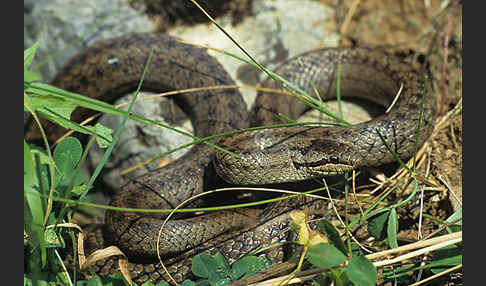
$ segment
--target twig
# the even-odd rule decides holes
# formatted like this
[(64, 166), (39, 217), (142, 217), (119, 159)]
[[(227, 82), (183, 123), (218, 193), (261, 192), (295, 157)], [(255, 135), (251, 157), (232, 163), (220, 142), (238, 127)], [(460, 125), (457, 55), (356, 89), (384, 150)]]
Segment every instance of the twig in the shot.
[(438, 237), (433, 238), (412, 243), (395, 248), (383, 251), (368, 255), (365, 256), (371, 260), (380, 257), (386, 256), (397, 253), (411, 250), (423, 247), (425, 247), (453, 240), (458, 239), (462, 240), (462, 231), (449, 234)]

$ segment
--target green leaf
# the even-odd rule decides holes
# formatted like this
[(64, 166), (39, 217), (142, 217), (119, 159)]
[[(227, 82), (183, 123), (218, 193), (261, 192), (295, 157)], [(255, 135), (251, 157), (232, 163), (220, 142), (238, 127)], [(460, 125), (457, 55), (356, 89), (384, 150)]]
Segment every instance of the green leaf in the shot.
[(28, 95), (33, 111), (36, 111), (40, 116), (49, 120), (66, 128), (73, 129), (77, 126), (70, 121), (71, 114), (77, 105), (61, 97), (52, 95), (47, 92), (44, 93), (46, 94)]
[(34, 163), (35, 164), (37, 180), (39, 180), (39, 184), (37, 188), (38, 192), (42, 192), (43, 193), (50, 189), (51, 179), (51, 175), (50, 164), (55, 164), (51, 159), (46, 153), (44, 149), (34, 145), (29, 145), (30, 151), (31, 149), (32, 156), (36, 159)]
[(42, 77), (40, 73), (34, 72), (30, 70), (25, 70), (24, 73), (24, 80), (25, 82), (29, 82), (38, 81), (42, 79)]
[[(462, 207), (455, 212), (448, 218), (447, 217), (446, 222), (451, 222), (456, 220), (462, 218)], [(462, 226), (462, 220), (459, 220), (459, 221), (454, 224)]]
[(366, 286), (370, 285), (371, 286), (375, 285), (378, 278), (377, 271), (374, 265), (367, 259), (363, 256), (353, 256), (348, 265), (344, 268), (350, 280), (356, 285), (362, 286)]
[(58, 144), (55, 149), (53, 154), (53, 158), (59, 171), (63, 174), (68, 176), (72, 175), (72, 174), (76, 167), (81, 157), (82, 151), (82, 147), (80, 142), (77, 138), (73, 137), (67, 137)]
[(211, 285), (218, 286), (229, 284), (230, 280), (227, 276), (229, 276), (231, 269), (229, 263), (225, 257), (219, 252), (218, 252), (213, 256), (215, 263), (216, 261), (216, 270), (209, 273), (209, 275), (208, 280)]
[[(446, 229), (451, 233), (456, 232), (463, 230), (462, 229), (462, 220), (460, 220), (458, 221)], [(446, 220), (447, 223), (454, 221), (458, 219), (462, 218), (462, 207), (455, 212), (448, 218)]]
[(72, 188), (83, 183), (85, 179), (81, 171), (77, 166), (82, 154), (82, 146), (78, 139), (74, 137), (68, 137), (61, 141), (56, 147), (53, 154), (53, 158), (57, 166), (55, 179), (56, 189), (61, 197), (67, 197)]
[(308, 251), (306, 256), (309, 262), (318, 267), (323, 268), (329, 268), (337, 266), (345, 262), (346, 260), (346, 256), (334, 246), (327, 244), (321, 243), (310, 247)]
[[(72, 111), (78, 106), (76, 104), (66, 99), (61, 96), (54, 94), (55, 90), (53, 87), (52, 90), (46, 87), (46, 90), (36, 90), (32, 91), (31, 89), (27, 88), (28, 98), (31, 105), (33, 111), (41, 111), (49, 108), (61, 114), (65, 117), (69, 119)], [(48, 87), (52, 87), (51, 86), (44, 84)]]
[(103, 286), (103, 285), (102, 281), (100, 277), (95, 275), (95, 276), (89, 279), (87, 285), (88, 286)]
[(87, 185), (85, 184), (81, 184), (83, 185), (76, 186), (75, 185), (71, 191), (71, 194), (69, 195), (74, 196), (79, 196), (84, 192), (86, 191), (87, 187)]
[(208, 278), (209, 276), (210, 271), (214, 271), (216, 268), (216, 263), (213, 258), (213, 257), (208, 254), (204, 253), (201, 253), (194, 257), (192, 264), (191, 269), (194, 274), (195, 275), (202, 278)]
[(33, 155), (28, 145), (24, 139), (24, 190), (30, 190), (34, 191), (38, 189), (38, 182), (35, 170), (34, 168)]
[(219, 278), (212, 279), (210, 274), (210, 276), (208, 280), (210, 284), (210, 285), (215, 286), (223, 286), (228, 284), (232, 281), (231, 280), (229, 277)]
[(48, 164), (51, 162), (49, 156), (46, 154), (45, 149), (42, 148), (36, 145), (28, 144), (31, 152), (34, 157), (37, 157), (39, 163), (42, 164)]
[[(43, 225), (44, 215), (44, 211), (42, 202), (39, 191), (39, 183), (33, 160), (33, 156), (28, 145), (24, 139), (24, 228), (31, 237), (32, 247), (37, 250), (33, 254), (35, 260), (40, 258), (40, 263), (35, 266), (41, 267), (40, 265), (44, 266), (46, 261), (46, 249), (44, 239), (44, 229)], [(36, 253), (39, 251), (40, 249), (40, 253)]]
[(111, 134), (113, 133), (113, 129), (111, 129), (97, 122), (93, 128), (93, 132), (97, 134), (96, 139), (97, 143), (100, 148), (106, 148), (111, 144), (112, 140), (112, 138)]
[(229, 273), (231, 269), (228, 261), (224, 255), (219, 252), (218, 252), (213, 256), (221, 272)]
[(388, 242), (391, 248), (397, 248), (398, 246), (397, 238), (398, 226), (398, 220), (396, 210), (395, 208), (392, 208), (389, 215), (387, 227)]
[[(105, 113), (113, 114), (118, 115), (124, 115), (128, 113), (123, 110), (117, 108), (108, 103), (92, 98), (83, 95), (70, 92), (61, 89), (48, 84), (36, 82), (28, 84), (26, 91), (33, 94), (40, 95), (46, 95), (51, 97), (55, 97), (76, 106), (79, 106)], [(142, 122), (149, 122), (149, 120), (145, 120), (140, 118), (138, 120)], [(31, 98), (34, 98), (35, 96), (30, 95)]]
[(361, 255), (365, 255), (364, 251), (362, 249), (359, 244), (358, 244), (354, 242), (351, 243), (351, 248), (352, 256), (356, 255), (357, 256)]
[(194, 257), (191, 268), (193, 273), (197, 276), (203, 278), (209, 278), (212, 272), (213, 273), (218, 272), (220, 265), (216, 258), (206, 253), (201, 253)]
[(386, 211), (384, 212), (376, 215), (369, 219), (368, 226), (367, 228), (371, 235), (375, 237), (378, 241), (380, 241), (386, 238), (386, 236), (387, 230), (386, 225), (390, 211)]
[(39, 162), (38, 166), (35, 167), (38, 168), (40, 172), (40, 179), (42, 188), (41, 192), (44, 194), (47, 194), (47, 191), (50, 190), (51, 182), (51, 175), (52, 177), (51, 170), (48, 164), (40, 164)]
[(49, 228), (51, 229), (46, 229), (46, 231), (44, 233), (44, 239), (46, 243), (46, 248), (52, 248), (57, 247), (64, 248), (64, 243), (60, 239), (53, 228)]
[[(111, 274), (101, 277), (95, 275), (90, 278), (86, 280), (78, 280), (76, 286), (101, 285), (104, 286), (125, 286), (130, 285), (126, 281), (125, 279), (120, 272), (116, 272), (118, 273)], [(133, 286), (135, 286), (140, 285), (133, 282)], [(151, 284), (142, 284), (145, 285), (153, 285), (153, 283), (149, 283)]]
[[(42, 87), (42, 89), (36, 89), (31, 87), (26, 90), (28, 93), (29, 101), (33, 110), (37, 112), (40, 116), (49, 120), (54, 123), (62, 126), (68, 129), (71, 129), (84, 134), (92, 135), (96, 134), (98, 143), (101, 148), (106, 148), (111, 142), (112, 138), (110, 134), (114, 131), (100, 124), (96, 124), (95, 126), (83, 126), (70, 120), (72, 112), (76, 107), (80, 106), (78, 101), (63, 96), (58, 94), (61, 90), (55, 87), (45, 84), (36, 84)], [(78, 95), (79, 97), (84, 98), (83, 96)]]
[(34, 57), (39, 44), (38, 40), (34, 45), (24, 51), (24, 71), (28, 69), (28, 68), (31, 64)]
[(271, 261), (267, 259), (262, 257), (250, 256), (246, 256), (239, 260), (234, 263), (231, 270), (230, 276), (232, 280), (243, 279), (251, 276), (267, 269), (271, 267), (272, 263)]
[(330, 279), (330, 277), (320, 274), (318, 274), (312, 278), (313, 285), (316, 286), (326, 286), (335, 285), (330, 283), (334, 282)]
[(327, 235), (331, 243), (337, 248), (344, 254), (347, 255), (348, 253), (343, 241), (342, 241), (338, 231), (336, 229), (328, 220), (321, 220), (318, 225), (318, 229), (323, 233)]
[(462, 263), (462, 247), (455, 245), (450, 245), (433, 252), (433, 260), (426, 266), (432, 267), (431, 271), (434, 273), (438, 273), (444, 271), (452, 266), (456, 266)]
[(342, 286), (349, 285), (351, 284), (346, 272), (345, 272), (343, 268), (338, 268), (330, 268), (328, 274), (329, 276), (336, 286)]
[[(205, 280), (201, 280), (194, 283), (196, 284), (193, 285), (198, 286), (210, 286), (210, 284), (208, 280), (204, 279)], [(187, 279), (186, 281), (188, 281)]]
[(229, 263), (225, 257), (221, 253), (217, 252), (214, 256), (204, 253), (199, 254), (193, 259), (192, 266), (192, 271), (197, 277), (207, 278), (210, 285), (218, 286), (227, 284), (231, 281), (229, 277), (231, 271)]
[[(57, 88), (44, 84), (45, 90), (29, 89), (25, 90), (28, 92), (35, 92), (35, 95), (31, 94), (28, 94), (29, 101), (33, 110), (37, 112), (38, 115), (54, 123), (62, 126), (65, 128), (74, 130), (81, 133), (91, 135), (96, 134), (101, 145), (102, 146), (111, 141), (111, 136), (103, 135), (111, 132), (101, 126), (83, 126), (70, 120), (72, 112), (79, 105), (71, 100), (55, 94), (58, 90)], [(96, 132), (100, 130), (100, 133)]]
[(32, 286), (33, 284), (31, 280), (31, 279), (28, 278), (25, 272), (24, 273), (24, 286)]

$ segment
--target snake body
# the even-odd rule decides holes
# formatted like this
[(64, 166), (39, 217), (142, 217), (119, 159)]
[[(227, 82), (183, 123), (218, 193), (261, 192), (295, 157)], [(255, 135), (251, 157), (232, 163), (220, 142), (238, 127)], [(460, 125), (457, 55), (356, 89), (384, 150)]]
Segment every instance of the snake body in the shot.
[[(423, 102), (423, 113), (418, 144), (422, 144), (431, 134), (436, 114), (435, 99), (427, 93), (423, 98), (424, 81), (422, 75), (397, 58), (372, 48), (330, 48), (305, 53), (287, 61), (276, 72), (309, 93), (314, 93), (315, 87), (322, 99), (335, 98), (337, 62), (341, 56), (341, 93), (343, 97), (350, 96), (364, 97), (382, 104), (389, 104), (403, 84), (400, 96), (391, 111), (370, 121), (346, 127), (301, 126), (270, 129), (226, 136), (215, 143), (238, 154), (239, 159), (218, 151), (205, 144), (197, 144), (182, 157), (168, 165), (137, 178), (125, 185), (116, 194), (110, 204), (117, 207), (164, 209), (173, 208), (188, 198), (203, 191), (213, 166), (221, 178), (231, 183), (249, 185), (294, 181), (340, 173), (364, 166), (379, 166), (395, 160), (379, 138), (378, 130), (400, 158), (408, 158), (413, 154), (420, 107)], [(158, 92), (195, 87), (234, 84), (231, 78), (219, 63), (202, 49), (182, 43), (169, 36), (157, 34), (139, 34), (121, 37), (96, 44), (73, 58), (54, 80), (53, 84), (67, 90), (98, 98), (113, 98), (136, 88), (150, 51), (155, 52), (142, 89)], [(169, 271), (177, 281), (182, 281), (189, 273), (192, 256), (203, 251), (213, 252), (217, 249), (231, 259), (235, 259), (257, 247), (285, 239), (282, 234), (275, 235), (289, 224), (289, 210), (303, 208), (311, 212), (322, 212), (325, 205), (321, 202), (300, 197), (289, 201), (274, 203), (262, 210), (239, 210), (216, 212), (202, 216), (169, 221), (161, 235), (160, 252)], [(107, 211), (103, 236), (92, 236), (93, 243), (116, 244), (129, 256), (131, 273), (135, 281), (151, 280), (155, 282), (168, 278), (156, 260), (157, 236), (162, 223), (162, 215)], [(235, 129), (248, 128), (246, 106), (236, 89), (206, 91), (175, 96), (174, 100), (191, 118), (196, 136), (203, 137)], [(279, 112), (295, 120), (308, 108), (293, 97), (259, 93), (253, 111), (253, 125), (282, 123)], [(112, 259), (93, 266), (93, 270), (103, 275), (117, 270)], [(282, 248), (268, 250), (266, 256), (274, 260), (281, 260), (285, 253)], [(266, 87), (279, 88), (273, 80), (268, 80), (262, 85)]]

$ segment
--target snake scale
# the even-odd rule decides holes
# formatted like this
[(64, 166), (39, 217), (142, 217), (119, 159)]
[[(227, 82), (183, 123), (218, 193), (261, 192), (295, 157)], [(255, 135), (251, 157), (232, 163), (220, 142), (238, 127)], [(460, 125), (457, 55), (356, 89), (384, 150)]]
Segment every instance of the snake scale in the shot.
[[(207, 170), (214, 167), (221, 178), (233, 184), (254, 185), (303, 180), (333, 174), (339, 174), (356, 168), (378, 166), (395, 161), (378, 136), (378, 130), (396, 153), (403, 159), (409, 158), (413, 153), (424, 87), (424, 76), (396, 57), (374, 48), (342, 48), (321, 49), (302, 54), (285, 62), (275, 72), (311, 94), (316, 89), (323, 100), (336, 96), (337, 61), (341, 55), (341, 95), (365, 98), (383, 105), (389, 105), (403, 84), (401, 94), (390, 111), (369, 121), (346, 127), (300, 126), (260, 130), (227, 136), (215, 142), (220, 146), (239, 155), (239, 159), (218, 151), (205, 144), (194, 145), (184, 156), (168, 165), (137, 178), (125, 185), (115, 195), (110, 204), (118, 207), (164, 209), (173, 208), (188, 198), (202, 192), (207, 182)], [(155, 52), (141, 89), (158, 92), (206, 86), (234, 84), (231, 78), (219, 63), (202, 49), (182, 43), (169, 36), (158, 34), (138, 34), (124, 36), (95, 44), (73, 58), (53, 81), (53, 85), (73, 92), (110, 100), (136, 88), (150, 51)], [(214, 252), (217, 248), (232, 261), (257, 247), (285, 239), (285, 234), (278, 233), (288, 225), (290, 210), (301, 208), (314, 213), (325, 211), (324, 202), (302, 197), (270, 204), (263, 210), (240, 210), (212, 212), (206, 215), (169, 221), (161, 235), (160, 252), (169, 271), (177, 281), (182, 281), (189, 273), (192, 256), (203, 251)], [(167, 276), (155, 259), (157, 235), (162, 223), (162, 215), (107, 211), (104, 232), (89, 236), (88, 240), (98, 247), (104, 244), (119, 246), (129, 257), (132, 278), (137, 282), (166, 280)], [(236, 89), (218, 89), (174, 96), (173, 100), (191, 117), (195, 136), (202, 137), (250, 126), (246, 106)], [(280, 113), (296, 120), (309, 107), (292, 97), (260, 93), (254, 103), (251, 126), (283, 123)], [(436, 104), (433, 95), (426, 94), (423, 101), (423, 118), (420, 131), (419, 146), (431, 135), (436, 115)], [(106, 260), (92, 267), (94, 271), (103, 275), (117, 270), (113, 260)], [(264, 255), (275, 261), (284, 259), (285, 249), (272, 248)], [(263, 82), (264, 87), (281, 89), (272, 79)], [(84, 114), (77, 112), (72, 117), (78, 120)]]

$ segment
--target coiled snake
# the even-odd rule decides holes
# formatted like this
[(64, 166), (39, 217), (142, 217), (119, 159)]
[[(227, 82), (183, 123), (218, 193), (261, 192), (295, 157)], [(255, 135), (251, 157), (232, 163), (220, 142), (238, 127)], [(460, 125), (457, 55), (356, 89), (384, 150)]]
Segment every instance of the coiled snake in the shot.
[[(390, 104), (402, 84), (400, 96), (390, 111), (370, 121), (346, 127), (300, 126), (269, 129), (227, 136), (217, 141), (218, 145), (241, 156), (237, 159), (203, 144), (197, 144), (182, 157), (168, 165), (131, 181), (118, 191), (111, 204), (118, 207), (164, 209), (173, 208), (188, 198), (203, 191), (207, 178), (207, 170), (212, 168), (212, 161), (219, 176), (230, 183), (251, 185), (303, 180), (330, 174), (338, 174), (360, 167), (380, 166), (395, 160), (379, 138), (378, 130), (400, 158), (409, 158), (413, 153), (424, 84), (423, 76), (399, 59), (377, 49), (365, 48), (328, 48), (305, 53), (289, 60), (276, 70), (278, 74), (311, 94), (317, 89), (322, 99), (335, 98), (338, 56), (341, 56), (341, 95), (363, 97), (383, 105)], [(136, 88), (151, 48), (154, 55), (143, 84), (143, 89), (158, 92), (196, 87), (233, 84), (232, 80), (219, 63), (202, 49), (181, 43), (169, 36), (157, 34), (140, 34), (125, 36), (96, 44), (73, 58), (52, 83), (63, 89), (97, 98), (111, 99)], [(169, 221), (162, 234), (160, 248), (164, 262), (176, 280), (183, 280), (190, 268), (191, 257), (202, 251), (218, 249), (233, 260), (258, 246), (285, 239), (282, 235), (274, 237), (289, 221), (288, 210), (305, 207), (309, 212), (317, 212), (325, 206), (321, 201), (299, 198), (268, 205), (263, 212), (255, 210), (240, 210), (216, 212), (193, 218)], [(131, 274), (135, 281), (141, 282), (149, 279), (155, 282), (168, 278), (155, 259), (157, 237), (162, 221), (159, 215), (109, 211), (106, 216), (104, 236), (107, 244), (117, 244), (130, 258)], [(195, 135), (201, 137), (248, 127), (248, 118), (246, 106), (238, 91), (233, 89), (219, 89), (175, 96), (174, 100), (191, 118)], [(279, 112), (296, 120), (308, 107), (292, 97), (260, 93), (253, 108), (253, 125), (269, 125), (283, 122)], [(419, 146), (431, 135), (436, 115), (436, 104), (433, 96), (426, 94), (423, 103), (423, 118), (420, 131)], [(104, 274), (117, 270), (111, 260), (94, 266), (97, 273)], [(266, 255), (273, 260), (283, 259), (283, 249), (270, 249)], [(273, 80), (267, 80), (262, 86), (281, 89)]]

